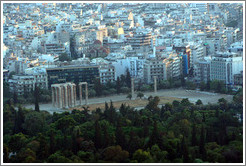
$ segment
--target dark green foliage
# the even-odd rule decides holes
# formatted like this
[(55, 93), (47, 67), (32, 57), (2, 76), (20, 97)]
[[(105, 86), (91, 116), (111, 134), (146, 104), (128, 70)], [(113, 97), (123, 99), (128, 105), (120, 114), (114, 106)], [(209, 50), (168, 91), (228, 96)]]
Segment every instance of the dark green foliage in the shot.
[(71, 59), (66, 53), (62, 53), (59, 57), (59, 61), (63, 61), (61, 62), (66, 61), (71, 61)]
[[(124, 104), (122, 104), (118, 112), (114, 107), (113, 102), (105, 103), (105, 109), (98, 109), (91, 111), (86, 106), (83, 111), (75, 110), (68, 112), (50, 114), (43, 111), (28, 110), (20, 106), (15, 110), (13, 103), (5, 104), (3, 110), (4, 128), (3, 132), (4, 154), (3, 158), (4, 162), (12, 162), (65, 163), (95, 163), (114, 162), (118, 163), (122, 162), (169, 163), (181, 162), (188, 163), (204, 162), (221, 163), (227, 162), (238, 163), (243, 161), (243, 123), (238, 120), (235, 115), (241, 115), (243, 111), (242, 103), (235, 100), (231, 103), (222, 98), (215, 104), (206, 105), (194, 104), (187, 99), (184, 99), (180, 102), (175, 100), (172, 104), (167, 103), (160, 108), (158, 107), (160, 100), (158, 96), (150, 98), (145, 108), (138, 111)], [(6, 157), (11, 152), (16, 152), (16, 156), (10, 158)]]
[(236, 20), (233, 20), (229, 22), (225, 25), (229, 27), (235, 27), (233, 28), (237, 27), (238, 23)]
[(131, 78), (130, 73), (128, 68), (126, 71), (126, 84), (128, 88), (131, 88)]
[(144, 95), (142, 92), (138, 92), (137, 97), (139, 97), (141, 100)]
[(39, 87), (35, 84), (34, 96), (35, 100), (35, 111), (39, 112), (40, 111), (39, 108), (39, 95), (40, 95), (39, 91)]
[(120, 79), (121, 78), (117, 77), (116, 86), (116, 90), (118, 95), (120, 92), (121, 86)]
[(99, 78), (96, 78), (94, 81), (94, 89), (96, 92), (96, 96), (101, 96), (102, 94), (102, 85)]

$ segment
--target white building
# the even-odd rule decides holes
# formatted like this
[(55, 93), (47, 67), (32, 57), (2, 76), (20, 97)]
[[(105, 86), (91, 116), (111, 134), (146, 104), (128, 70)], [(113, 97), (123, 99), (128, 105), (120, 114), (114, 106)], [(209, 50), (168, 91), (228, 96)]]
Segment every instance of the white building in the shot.
[(226, 85), (232, 85), (234, 82), (234, 76), (235, 74), (239, 74), (242, 70), (243, 71), (243, 56), (235, 53), (223, 52), (225, 53), (219, 53), (212, 57), (210, 72), (211, 71), (210, 79), (213, 80), (219, 80), (223, 81)]
[(124, 59), (119, 59), (112, 63), (115, 68), (116, 74), (116, 78), (123, 74), (124, 75), (126, 74), (126, 70), (129, 69), (130, 74), (132, 77), (141, 78), (143, 75), (143, 65), (145, 60), (144, 59), (140, 59), (137, 57), (128, 57)]

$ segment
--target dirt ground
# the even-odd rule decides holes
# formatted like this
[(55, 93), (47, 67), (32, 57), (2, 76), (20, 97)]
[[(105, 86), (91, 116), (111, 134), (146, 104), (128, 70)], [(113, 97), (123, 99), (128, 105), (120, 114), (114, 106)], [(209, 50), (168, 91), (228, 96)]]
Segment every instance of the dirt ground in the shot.
[[(130, 106), (131, 107), (144, 107), (148, 104), (148, 100), (146, 99), (137, 99), (133, 100), (129, 100), (117, 101), (113, 102), (114, 107), (117, 109), (119, 109), (122, 103)], [(159, 104), (171, 103), (175, 100), (180, 101), (183, 99), (171, 97), (160, 97), (160, 101)], [(105, 103), (98, 103), (96, 104), (89, 104), (88, 107), (89, 105), (89, 110), (96, 110), (94, 109), (99, 108), (104, 109), (105, 107)], [(76, 107), (76, 109), (81, 110), (82, 110), (84, 109), (80, 107)], [(109, 102), (108, 104), (110, 104)]]
[[(157, 93), (151, 92), (144, 92), (145, 98), (146, 99), (139, 100), (141, 99), (135, 97), (137, 93), (136, 91), (131, 101), (127, 98), (127, 94), (114, 95), (102, 97), (89, 98), (88, 100), (88, 104), (90, 108), (90, 110), (92, 110), (99, 107), (100, 108), (104, 108), (105, 104), (105, 102), (110, 103), (111, 99), (117, 109), (118, 108), (120, 107), (121, 103), (126, 103), (128, 106), (128, 103), (131, 107), (140, 108), (145, 106), (148, 102), (147, 98), (151, 95), (154, 97), (155, 96), (159, 96), (160, 98), (160, 105), (169, 102), (171, 103), (174, 100), (181, 100), (184, 98), (188, 98), (190, 102), (195, 103), (199, 98), (203, 103), (204, 104), (213, 103), (217, 103), (219, 98), (224, 98), (228, 101), (232, 101), (233, 97), (232, 95), (221, 94), (208, 92), (204, 92), (195, 90), (187, 90), (180, 88), (176, 88), (178, 89), (172, 89), (158, 90)], [(66, 109), (56, 108), (52, 106), (52, 103), (40, 103), (39, 108), (40, 106), (40, 110), (45, 110), (51, 113), (56, 112), (61, 113), (59, 112), (70, 111)], [(34, 104), (25, 104), (27, 105), (22, 105), (25, 107), (34, 109)], [(79, 106), (76, 107), (76, 109), (83, 109), (80, 105), (79, 100), (75, 103)], [(84, 99), (83, 102), (85, 102)]]

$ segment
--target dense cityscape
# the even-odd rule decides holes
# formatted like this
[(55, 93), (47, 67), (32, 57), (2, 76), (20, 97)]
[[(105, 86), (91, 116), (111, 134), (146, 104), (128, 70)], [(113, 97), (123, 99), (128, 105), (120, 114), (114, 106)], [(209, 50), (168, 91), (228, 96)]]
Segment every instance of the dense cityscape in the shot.
[(243, 163), (243, 157), (243, 41), (243, 3), (197, 3), (192, 3), (3, 3), (2, 27), (3, 93), (3, 163), (170, 163)]

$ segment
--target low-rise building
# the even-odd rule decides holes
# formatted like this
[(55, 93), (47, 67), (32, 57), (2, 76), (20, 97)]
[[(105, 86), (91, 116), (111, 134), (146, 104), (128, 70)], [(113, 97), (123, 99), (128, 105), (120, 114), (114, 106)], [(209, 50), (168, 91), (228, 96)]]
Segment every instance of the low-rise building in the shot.
[(34, 91), (36, 84), (39, 88), (46, 89), (47, 89), (47, 77), (46, 72), (33, 73), (33, 74), (27, 72), (28, 74), (17, 75), (13, 75), (13, 78), (8, 81), (9, 83), (10, 91), (13, 92), (17, 93), (17, 95), (23, 95), (24, 93)]
[(102, 84), (106, 84), (108, 82), (114, 82), (116, 80), (115, 75), (115, 68), (114, 66), (109, 64), (110, 65), (107, 65), (101, 66), (99, 70), (100, 80)]
[(237, 86), (241, 86), (242, 88), (243, 84), (243, 71), (242, 71), (238, 74), (234, 74), (234, 85)]

